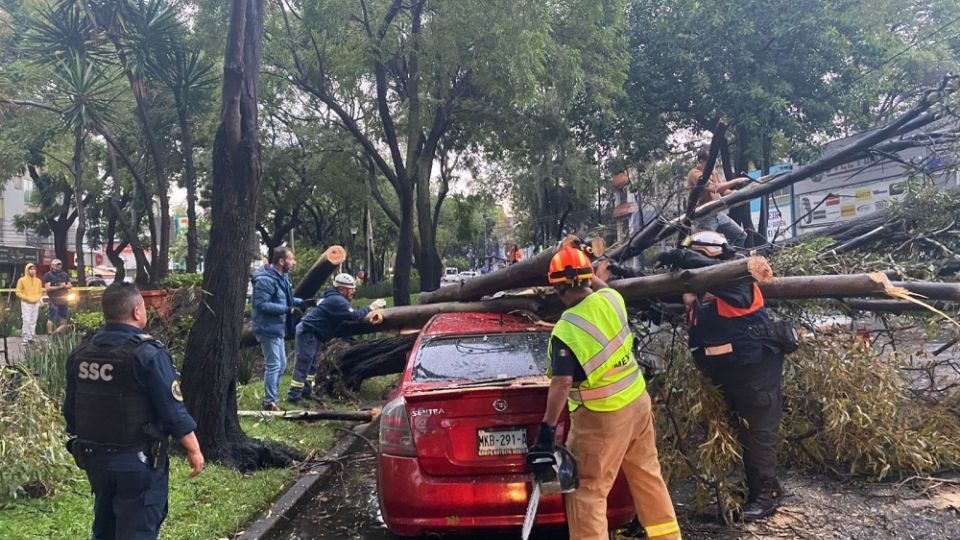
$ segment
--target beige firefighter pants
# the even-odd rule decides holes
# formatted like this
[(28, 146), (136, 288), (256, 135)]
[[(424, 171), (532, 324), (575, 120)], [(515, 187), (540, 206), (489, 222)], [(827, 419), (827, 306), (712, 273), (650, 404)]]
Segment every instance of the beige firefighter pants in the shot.
[(656, 445), (650, 396), (645, 391), (641, 396), (622, 409), (612, 412), (594, 412), (582, 407), (571, 413), (571, 430), (567, 446), (577, 459), (580, 475), (580, 487), (574, 492), (566, 495), (565, 504), (571, 540), (608, 540), (607, 498), (620, 468), (624, 471), (639, 519), (651, 540), (679, 540), (681, 536), (670, 496), (661, 474)]

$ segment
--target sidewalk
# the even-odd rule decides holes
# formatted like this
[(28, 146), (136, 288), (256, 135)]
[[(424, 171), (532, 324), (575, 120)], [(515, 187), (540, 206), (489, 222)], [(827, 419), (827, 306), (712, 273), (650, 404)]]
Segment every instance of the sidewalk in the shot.
[[(7, 365), (16, 365), (23, 361), (25, 351), (27, 347), (35, 346), (38, 343), (46, 340), (48, 336), (44, 335), (38, 335), (32, 344), (24, 344), (21, 337), (10, 337), (6, 338), (6, 355), (0, 353), (0, 367)], [(0, 350), (2, 350), (4, 340), (0, 339)]]

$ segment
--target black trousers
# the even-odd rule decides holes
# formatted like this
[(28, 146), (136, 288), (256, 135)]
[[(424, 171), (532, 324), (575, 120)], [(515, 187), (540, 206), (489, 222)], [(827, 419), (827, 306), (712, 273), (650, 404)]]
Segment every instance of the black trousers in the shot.
[(762, 361), (750, 364), (704, 369), (705, 374), (719, 387), (725, 399), (734, 423), (738, 428), (738, 437), (744, 452), (743, 459), (749, 491), (748, 501), (769, 497), (780, 487), (776, 475), (779, 429), (783, 407), (782, 382), (783, 354), (764, 347)]

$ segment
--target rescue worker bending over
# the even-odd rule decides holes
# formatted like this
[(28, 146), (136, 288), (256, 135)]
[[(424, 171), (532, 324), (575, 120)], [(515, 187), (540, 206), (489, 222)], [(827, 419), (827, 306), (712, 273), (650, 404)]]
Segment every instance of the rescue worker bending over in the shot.
[(315, 357), (320, 347), (338, 334), (343, 323), (360, 321), (373, 310), (382, 309), (385, 305), (384, 299), (377, 299), (368, 307), (354, 310), (350, 303), (356, 292), (356, 282), (352, 275), (341, 273), (334, 278), (334, 288), (324, 292), (317, 304), (301, 321), (296, 327), (296, 361), (289, 391), (286, 398), (289, 403), (296, 404), (303, 398), (321, 400), (320, 388), (315, 396), (313, 390), (317, 368)]
[(205, 462), (194, 432), (196, 424), (185, 408), (170, 356), (162, 344), (143, 332), (148, 314), (139, 291), (133, 284), (115, 283), (103, 292), (102, 303), (105, 325), (102, 330), (85, 339), (69, 357), (66, 367), (66, 393), (63, 408), (67, 431), (74, 436), (67, 445), (78, 465), (85, 470), (95, 497), (93, 531), (94, 540), (155, 540), (167, 513), (169, 464), (167, 446), (170, 435), (176, 438), (186, 450), (193, 478), (201, 473)]
[[(713, 287), (704, 295), (684, 293), (689, 325), (689, 345), (698, 368), (720, 389), (730, 411), (742, 448), (748, 495), (742, 514), (745, 521), (757, 520), (775, 513), (782, 490), (776, 476), (778, 436), (783, 402), (781, 384), (783, 361), (783, 348), (771, 332), (772, 325), (759, 287), (753, 282)], [(712, 231), (701, 231), (693, 234), (687, 242), (689, 249), (672, 250), (661, 255), (660, 260), (674, 267), (690, 269), (715, 264), (722, 258), (732, 258), (732, 253), (723, 235)]]
[(551, 364), (548, 374), (551, 378), (546, 411), (535, 442), (527, 454), (528, 469), (536, 471), (554, 464), (555, 431), (565, 403), (570, 411), (570, 433), (566, 444), (577, 460), (580, 473), (580, 488), (566, 496), (565, 503), (571, 538), (581, 540), (608, 539), (607, 497), (621, 467), (627, 480), (639, 518), (650, 538), (673, 540), (681, 537), (670, 495), (661, 475), (656, 446), (651, 400), (645, 389), (645, 381), (632, 352), (633, 339), (623, 297), (594, 276), (588, 257), (580, 250), (565, 246), (552, 258), (548, 278), (567, 308), (553, 330), (548, 348)]

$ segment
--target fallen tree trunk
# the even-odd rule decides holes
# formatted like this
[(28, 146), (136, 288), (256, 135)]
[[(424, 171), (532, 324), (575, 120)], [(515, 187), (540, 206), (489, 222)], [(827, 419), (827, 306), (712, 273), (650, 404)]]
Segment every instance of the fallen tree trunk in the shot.
[(351, 421), (352, 422), (368, 422), (372, 420), (375, 415), (379, 413), (379, 410), (361, 411), (341, 411), (325, 410), (319, 411), (296, 410), (292, 411), (238, 411), (238, 416), (255, 417), (273, 417), (288, 420), (300, 420), (304, 421), (323, 420)]
[[(772, 282), (760, 284), (764, 297), (773, 298), (809, 299), (816, 298), (877, 297), (888, 297), (885, 284), (874, 278), (872, 274), (851, 274), (847, 275), (804, 276), (776, 278)], [(960, 283), (909, 282), (896, 281), (889, 284), (935, 300), (960, 301)]]
[(726, 283), (734, 283), (751, 280), (763, 282), (772, 279), (772, 272), (765, 258), (757, 256), (734, 260), (699, 269), (681, 270), (648, 276), (610, 281), (609, 286), (621, 293), (627, 305), (653, 298), (663, 297), (690, 292), (702, 293), (707, 291), (708, 287)]
[[(341, 246), (335, 245), (326, 249), (315, 262), (294, 289), (294, 296), (305, 299), (314, 297), (320, 290), (326, 281), (346, 258), (346, 251)], [(247, 347), (257, 345), (257, 340), (251, 328), (248, 324), (243, 330), (241, 336), (241, 347)]]
[(608, 250), (608, 257), (619, 262), (637, 256), (653, 244), (679, 229), (688, 226), (691, 220), (711, 215), (723, 210), (746, 204), (753, 199), (776, 192), (802, 180), (827, 171), (837, 166), (873, 155), (873, 147), (882, 148), (884, 152), (900, 150), (910, 146), (919, 146), (927, 143), (912, 138), (899, 141), (887, 141), (893, 137), (908, 133), (936, 120), (938, 115), (926, 112), (934, 102), (930, 95), (943, 96), (954, 91), (951, 78), (946, 78), (938, 89), (925, 91), (918, 104), (884, 127), (873, 131), (846, 146), (839, 148), (808, 165), (797, 168), (787, 173), (763, 179), (745, 188), (699, 206), (693, 210), (670, 220), (656, 219), (639, 231), (625, 243)]
[(513, 264), (505, 268), (475, 277), (456, 284), (444, 286), (434, 291), (420, 293), (417, 303), (421, 305), (448, 302), (464, 302), (478, 300), (486, 296), (508, 289), (543, 285), (547, 284), (546, 278), (550, 262), (557, 249), (553, 248), (546, 250), (535, 256)]
[(559, 315), (563, 308), (555, 295), (513, 296), (475, 302), (448, 302), (424, 305), (388, 308), (371, 313), (363, 322), (352, 325), (346, 331), (348, 335), (354, 335), (375, 332), (420, 328), (433, 316), (442, 313), (501, 313), (522, 312), (535, 314), (543, 318), (552, 314)]

